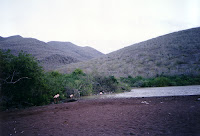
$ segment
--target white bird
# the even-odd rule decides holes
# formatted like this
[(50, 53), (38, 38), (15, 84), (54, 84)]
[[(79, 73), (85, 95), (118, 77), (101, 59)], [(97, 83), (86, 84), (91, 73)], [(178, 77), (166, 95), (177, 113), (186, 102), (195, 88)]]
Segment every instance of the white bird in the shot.
[(56, 98), (60, 97), (59, 96), (59, 94), (57, 94), (53, 97)]
[(71, 100), (72, 99), (74, 95), (72, 93), (70, 96)]
[(53, 97), (54, 99), (54, 103), (58, 103), (59, 101), (59, 94), (57, 94)]

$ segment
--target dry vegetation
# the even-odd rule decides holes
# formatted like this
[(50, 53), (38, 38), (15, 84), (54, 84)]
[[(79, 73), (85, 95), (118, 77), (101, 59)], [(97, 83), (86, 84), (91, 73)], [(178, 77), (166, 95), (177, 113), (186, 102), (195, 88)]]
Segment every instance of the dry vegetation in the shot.
[(117, 77), (122, 77), (130, 75), (134, 77), (137, 76), (149, 77), (153, 77), (157, 75), (166, 75), (170, 76), (175, 75), (199, 75), (200, 73), (200, 28), (195, 28), (186, 30), (173, 33), (162, 36), (129, 46), (114, 52), (102, 57), (90, 60), (86, 62), (82, 62), (61, 67), (58, 70), (62, 72), (67, 73), (72, 71), (77, 68), (83, 69), (87, 73), (95, 72), (99, 72), (105, 75), (113, 75)]

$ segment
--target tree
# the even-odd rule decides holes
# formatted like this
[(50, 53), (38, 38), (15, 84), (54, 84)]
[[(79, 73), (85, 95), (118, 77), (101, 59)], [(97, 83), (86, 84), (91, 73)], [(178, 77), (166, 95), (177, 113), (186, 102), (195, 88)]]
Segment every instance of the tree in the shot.
[(1, 49), (0, 52), (0, 74), (1, 72), (0, 78), (1, 90), (0, 94), (1, 98), (1, 103), (6, 104), (6, 106), (33, 105), (40, 105), (38, 104), (42, 101), (41, 98), (42, 94), (43, 94), (41, 78), (43, 74), (43, 72), (42, 68), (38, 63), (36, 59), (30, 55), (25, 53), (22, 51), (16, 56), (12, 55), (9, 50), (5, 52), (4, 53)]
[(76, 69), (71, 73), (76, 76), (81, 75), (85, 75), (84, 72), (80, 69)]

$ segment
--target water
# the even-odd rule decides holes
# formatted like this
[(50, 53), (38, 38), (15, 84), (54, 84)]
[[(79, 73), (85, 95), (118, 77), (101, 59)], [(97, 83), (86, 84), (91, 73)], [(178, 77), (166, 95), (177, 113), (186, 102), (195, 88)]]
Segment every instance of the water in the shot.
[(137, 88), (133, 89), (129, 92), (120, 93), (116, 94), (112, 94), (98, 95), (93, 96), (85, 97), (86, 99), (101, 98), (124, 98), (141, 97), (150, 97), (167, 96), (178, 96), (195, 95), (200, 95), (200, 85), (197, 85), (193, 86), (184, 86), (166, 87), (159, 87), (141, 88)]

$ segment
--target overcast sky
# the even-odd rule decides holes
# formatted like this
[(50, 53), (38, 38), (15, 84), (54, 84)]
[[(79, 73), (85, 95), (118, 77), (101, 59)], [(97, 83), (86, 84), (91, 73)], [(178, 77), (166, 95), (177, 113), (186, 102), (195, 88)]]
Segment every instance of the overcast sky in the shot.
[(80, 46), (90, 46), (104, 53), (108, 53), (132, 44), (165, 34), (176, 31), (200, 26), (200, 0), (0, 0), (0, 36), (5, 37), (13, 35), (20, 35), (24, 37), (32, 37), (46, 42), (51, 41), (69, 41)]

